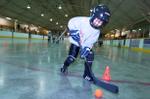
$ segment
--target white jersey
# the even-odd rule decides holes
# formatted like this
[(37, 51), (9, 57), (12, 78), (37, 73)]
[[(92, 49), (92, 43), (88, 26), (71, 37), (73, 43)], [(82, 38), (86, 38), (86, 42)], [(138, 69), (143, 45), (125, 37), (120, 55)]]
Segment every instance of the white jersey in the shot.
[[(92, 48), (94, 43), (97, 41), (100, 34), (100, 30), (96, 29), (91, 26), (89, 21), (90, 19), (90, 17), (75, 17), (71, 19), (70, 18), (68, 25), (69, 30), (79, 30), (80, 40), (80, 44), (82, 47), (83, 49), (83, 47), (87, 47)], [(78, 46), (79, 46), (79, 44), (74, 40), (73, 40), (71, 36), (69, 38), (70, 42)]]

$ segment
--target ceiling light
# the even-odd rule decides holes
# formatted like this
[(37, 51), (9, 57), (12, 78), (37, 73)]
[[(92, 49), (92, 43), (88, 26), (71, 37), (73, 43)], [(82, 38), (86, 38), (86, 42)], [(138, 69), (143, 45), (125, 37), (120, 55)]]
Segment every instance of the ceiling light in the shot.
[(132, 30), (132, 32), (136, 32), (136, 30)]
[(50, 19), (51, 23), (53, 20), (51, 17)]
[(92, 8), (91, 10), (90, 8), (90, 12), (93, 12)]
[(65, 14), (65, 17), (68, 17), (68, 14)]
[(29, 5), (27, 5), (27, 9), (31, 9), (31, 6)]
[(10, 17), (6, 17), (7, 20), (11, 20), (11, 18)]
[(58, 22), (56, 22), (56, 25), (58, 25)]
[(61, 28), (63, 28), (62, 24), (60, 27)]
[(59, 5), (58, 9), (62, 9), (61, 5)]
[(43, 17), (44, 15), (42, 12), (41, 16)]

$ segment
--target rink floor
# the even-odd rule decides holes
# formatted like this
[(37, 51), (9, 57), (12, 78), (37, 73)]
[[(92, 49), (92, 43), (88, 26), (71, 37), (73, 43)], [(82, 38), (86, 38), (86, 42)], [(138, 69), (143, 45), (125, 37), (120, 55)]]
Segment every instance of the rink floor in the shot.
[[(82, 79), (82, 76), (84, 68), (84, 64), (83, 60), (79, 59), (69, 67), (69, 74), (66, 76), (61, 75), (59, 69), (61, 65), (64, 61), (67, 56), (69, 47), (69, 43), (65, 42), (60, 42), (59, 44), (47, 43), (47, 41), (35, 40), (30, 41), (24, 40), (0, 39), (0, 99), (96, 99), (93, 95), (94, 91), (100, 88)], [(101, 78), (106, 66), (110, 66), (110, 72), (112, 80), (111, 83), (115, 84), (119, 86), (119, 94), (114, 94), (107, 91), (101, 88), (104, 94), (102, 99), (150, 99), (150, 54), (132, 51), (129, 49), (106, 46), (98, 47), (98, 46), (94, 48), (95, 54), (95, 59), (93, 65), (93, 71), (95, 75), (99, 78)]]

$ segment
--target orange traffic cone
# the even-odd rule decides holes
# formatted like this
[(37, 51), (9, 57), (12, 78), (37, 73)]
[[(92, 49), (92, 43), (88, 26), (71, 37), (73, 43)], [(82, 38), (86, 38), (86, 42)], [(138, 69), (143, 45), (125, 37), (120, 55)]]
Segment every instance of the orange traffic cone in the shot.
[(102, 79), (106, 81), (110, 81), (111, 79), (110, 70), (109, 66), (106, 66), (105, 72), (104, 73)]

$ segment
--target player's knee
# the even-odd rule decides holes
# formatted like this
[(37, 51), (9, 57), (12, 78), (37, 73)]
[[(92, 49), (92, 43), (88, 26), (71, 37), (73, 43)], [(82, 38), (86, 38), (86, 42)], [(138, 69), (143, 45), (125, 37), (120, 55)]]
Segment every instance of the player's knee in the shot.
[(70, 54), (67, 58), (67, 60), (69, 64), (75, 61), (75, 57), (71, 55)]

